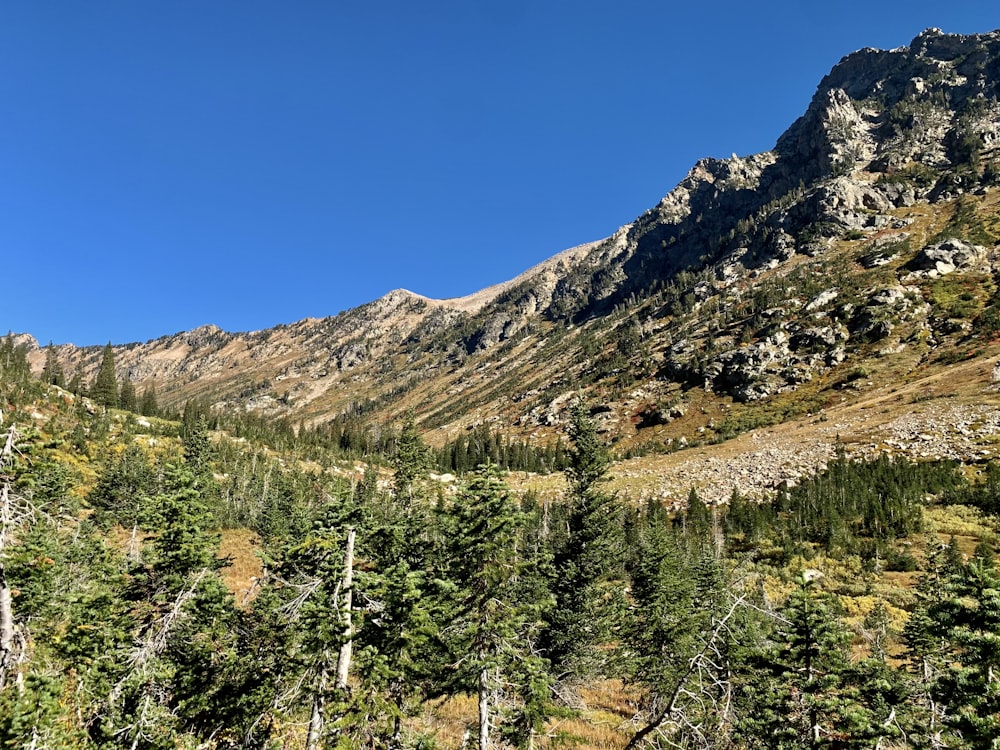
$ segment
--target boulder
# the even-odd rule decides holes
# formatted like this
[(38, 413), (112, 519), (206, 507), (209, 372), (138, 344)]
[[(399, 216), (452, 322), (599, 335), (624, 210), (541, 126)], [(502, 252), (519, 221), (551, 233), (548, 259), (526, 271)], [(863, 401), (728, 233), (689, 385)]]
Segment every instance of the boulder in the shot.
[(804, 308), (806, 312), (812, 312), (824, 308), (834, 300), (838, 295), (838, 291), (835, 287), (822, 292), (813, 298), (810, 302), (806, 304)]
[(933, 272), (938, 275), (943, 275), (960, 270), (965, 270), (976, 267), (982, 264), (986, 257), (986, 248), (957, 239), (952, 238), (923, 247), (908, 265), (910, 269), (919, 272), (929, 273)]

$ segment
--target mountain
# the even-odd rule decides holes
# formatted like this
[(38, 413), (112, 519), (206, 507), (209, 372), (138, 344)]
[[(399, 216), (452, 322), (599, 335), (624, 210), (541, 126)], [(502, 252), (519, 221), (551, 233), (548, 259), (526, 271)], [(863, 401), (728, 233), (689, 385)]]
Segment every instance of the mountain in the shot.
[[(922, 451), (920, 436), (960, 428), (978, 436), (958, 457), (972, 460), (992, 452), (992, 373), (1000, 332), (1000, 32), (964, 36), (928, 29), (906, 46), (891, 50), (864, 49), (844, 57), (822, 81), (804, 114), (763, 154), (700, 161), (660, 202), (606, 239), (565, 251), (508, 282), (460, 299), (432, 300), (402, 289), (330, 318), (304, 320), (250, 333), (230, 333), (211, 326), (113, 348), (119, 372), (142, 388), (155, 381), (161, 405), (178, 406), (190, 399), (318, 424), (346, 410), (364, 410), (376, 421), (396, 420), (409, 409), (438, 442), (483, 421), (536, 442), (551, 439), (577, 397), (585, 398), (621, 455), (667, 454), (680, 446), (723, 444), (751, 430), (788, 423), (824, 446), (822, 458), (837, 440), (873, 449)], [(97, 370), (102, 349), (63, 346), (56, 351), (67, 374), (79, 367), (87, 382)], [(932, 401), (938, 412), (897, 435), (889, 425), (926, 410)], [(805, 445), (789, 437), (788, 464)], [(46, 355), (35, 346), (31, 361), (40, 371)], [(767, 440), (780, 443), (778, 427)]]

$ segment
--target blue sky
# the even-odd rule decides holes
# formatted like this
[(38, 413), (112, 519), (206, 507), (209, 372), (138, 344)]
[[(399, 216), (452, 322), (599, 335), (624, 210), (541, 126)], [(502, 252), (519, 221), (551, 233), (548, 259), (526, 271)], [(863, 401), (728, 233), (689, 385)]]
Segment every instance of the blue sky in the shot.
[(567, 247), (608, 235), (660, 200), (700, 157), (765, 151), (805, 108), (822, 76), (844, 55), (860, 47), (901, 47), (927, 26), (969, 34), (1000, 28), (1000, 5), (978, 2), (735, 2), (451, 0), (361, 2), (354, 0), (271, 2), (11, 0), (0, 5), (0, 234), (2, 329), (80, 345), (141, 341), (210, 323), (235, 332), (334, 314), (401, 287), (435, 298), (460, 296), (509, 278)]

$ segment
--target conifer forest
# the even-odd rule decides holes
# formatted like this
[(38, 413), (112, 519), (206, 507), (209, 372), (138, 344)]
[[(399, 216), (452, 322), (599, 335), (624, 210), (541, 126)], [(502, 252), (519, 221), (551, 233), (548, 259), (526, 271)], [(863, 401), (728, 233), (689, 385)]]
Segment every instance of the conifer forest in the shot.
[[(111, 351), (92, 384), (69, 384), (53, 360), (36, 379), (10, 336), (0, 346), (0, 409), (0, 748), (440, 748), (444, 750), (518, 748), (997, 748), (1000, 735), (1000, 575), (994, 550), (1000, 501), (1000, 466), (984, 465), (974, 477), (953, 462), (838, 458), (825, 469), (763, 503), (734, 494), (726, 503), (707, 505), (694, 489), (679, 507), (633, 502), (606, 489), (612, 459), (584, 403), (577, 404), (563, 439), (546, 449), (508, 443), (485, 430), (434, 452), (409, 418), (370, 433), (360, 423), (293, 429), (220, 414), (193, 402), (176, 415), (158, 409), (155, 394), (115, 380)], [(510, 466), (526, 471), (564, 471), (566, 488), (554, 499), (510, 487)], [(225, 541), (248, 539), (257, 566), (242, 590), (232, 585)], [(460, 475), (447, 487), (428, 476), (447, 469)]]

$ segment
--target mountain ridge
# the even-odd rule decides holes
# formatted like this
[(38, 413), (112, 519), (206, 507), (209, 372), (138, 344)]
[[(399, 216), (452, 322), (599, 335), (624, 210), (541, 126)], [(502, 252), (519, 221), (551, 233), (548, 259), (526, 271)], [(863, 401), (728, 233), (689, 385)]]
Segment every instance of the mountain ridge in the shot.
[[(822, 80), (804, 113), (778, 138), (773, 150), (742, 157), (701, 159), (659, 202), (606, 238), (562, 251), (508, 281), (453, 300), (433, 300), (403, 289), (328, 318), (310, 318), (253, 332), (227, 333), (212, 325), (114, 349), (119, 375), (142, 385), (155, 382), (162, 403), (176, 408), (189, 399), (317, 424), (349, 409), (364, 408), (377, 420), (392, 421), (408, 410), (443, 437), (485, 421), (535, 439), (546, 439), (577, 396), (609, 405), (604, 428), (624, 445), (666, 446), (677, 440), (720, 439), (781, 417), (766, 412), (818, 410), (851, 393), (854, 369), (881, 373), (891, 359), (913, 358), (912, 368), (939, 366), (974, 343), (992, 357), (993, 333), (981, 333), (981, 318), (995, 309), (1000, 155), (1000, 32), (951, 36), (930, 28), (905, 46), (890, 50), (866, 48), (845, 56)], [(86, 382), (97, 369), (101, 348), (56, 347), (67, 374), (79, 367)], [(31, 360), (40, 371), (45, 352), (35, 347)], [(972, 295), (963, 309), (952, 297)]]

